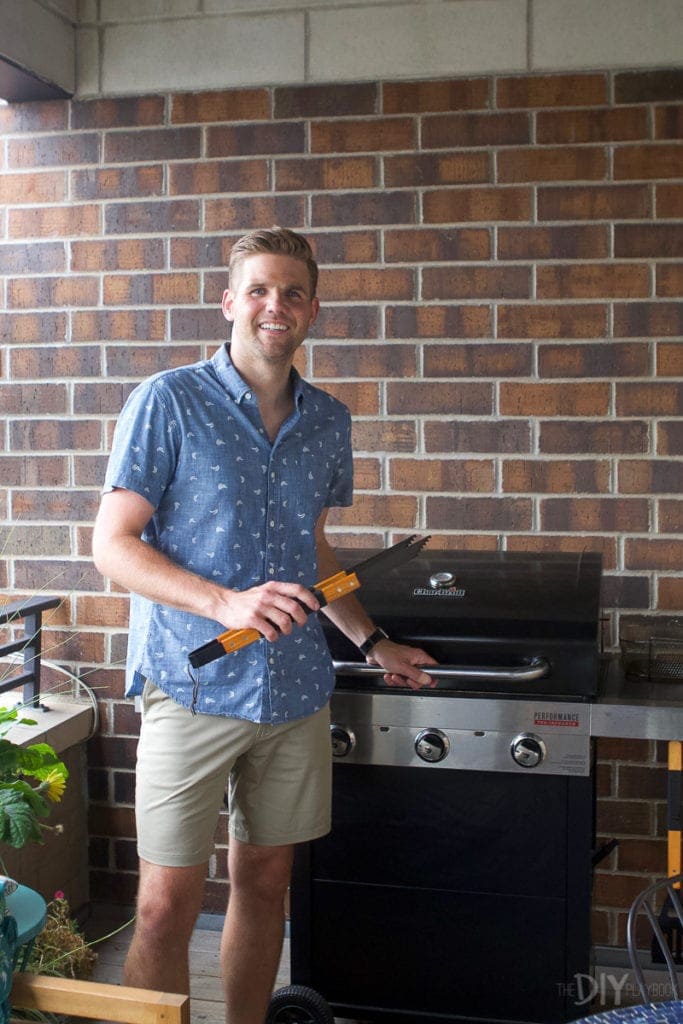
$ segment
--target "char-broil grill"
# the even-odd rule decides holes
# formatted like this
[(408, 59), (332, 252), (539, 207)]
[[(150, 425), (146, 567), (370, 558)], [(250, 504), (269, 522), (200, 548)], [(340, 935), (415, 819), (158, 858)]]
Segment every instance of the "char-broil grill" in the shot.
[[(334, 767), (333, 831), (330, 836), (303, 847), (298, 858), (292, 892), (292, 982), (320, 992), (337, 1016), (358, 1020), (559, 1023), (582, 1015), (576, 1004), (577, 978), (589, 970), (594, 797), (589, 714), (598, 679), (600, 562), (599, 555), (490, 553), (426, 550), (413, 560), (358, 592), (371, 616), (394, 639), (421, 645), (440, 661), (435, 690), (388, 690), (381, 677), (333, 627), (326, 627), (338, 677), (332, 704)], [(359, 551), (342, 552), (343, 565), (359, 560)]]

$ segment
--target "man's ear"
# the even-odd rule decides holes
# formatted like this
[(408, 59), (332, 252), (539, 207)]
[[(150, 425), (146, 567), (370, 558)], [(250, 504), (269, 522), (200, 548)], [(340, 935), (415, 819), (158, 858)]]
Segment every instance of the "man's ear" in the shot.
[(312, 300), (312, 311), (311, 316), (309, 319), (308, 327), (312, 326), (316, 320), (318, 316), (320, 305), (318, 298), (314, 297)]
[(231, 321), (233, 320), (232, 310), (233, 298), (231, 291), (229, 289), (224, 291), (222, 299), (222, 308), (223, 314), (226, 320)]

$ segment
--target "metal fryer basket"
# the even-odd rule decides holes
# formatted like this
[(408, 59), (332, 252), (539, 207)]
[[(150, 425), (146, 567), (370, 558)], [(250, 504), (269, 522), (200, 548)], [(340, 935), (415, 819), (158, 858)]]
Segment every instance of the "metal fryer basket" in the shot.
[(628, 627), (621, 639), (621, 660), (624, 673), (627, 677), (655, 682), (660, 681), (683, 681), (683, 624), (676, 624), (664, 630), (653, 624)]

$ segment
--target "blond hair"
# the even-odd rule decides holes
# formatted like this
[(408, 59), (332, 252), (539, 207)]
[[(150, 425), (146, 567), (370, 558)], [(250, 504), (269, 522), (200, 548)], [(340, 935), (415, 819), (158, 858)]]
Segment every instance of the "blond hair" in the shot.
[(311, 299), (316, 295), (318, 276), (318, 268), (309, 242), (301, 235), (289, 229), (277, 226), (267, 229), (260, 229), (249, 232), (236, 241), (232, 248), (229, 259), (229, 273), (231, 282), (236, 278), (244, 260), (251, 256), (264, 253), (288, 256), (300, 260), (306, 264), (311, 284)]

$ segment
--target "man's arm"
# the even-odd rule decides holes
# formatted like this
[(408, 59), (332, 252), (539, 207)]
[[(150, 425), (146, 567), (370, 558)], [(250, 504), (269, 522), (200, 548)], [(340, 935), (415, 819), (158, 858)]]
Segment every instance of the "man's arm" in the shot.
[[(434, 658), (421, 649), (393, 642), (389, 639), (381, 639), (372, 649), (366, 660), (371, 664), (378, 665), (387, 671), (384, 678), (389, 686), (407, 686), (417, 689), (434, 684), (434, 680), (417, 666), (437, 663)], [(375, 631), (375, 625), (355, 595), (350, 594), (334, 601), (322, 609), (325, 615), (358, 647)], [(328, 510), (324, 510), (316, 526), (316, 543), (320, 578), (324, 579), (340, 571), (338, 560), (326, 538), (324, 529)]]
[(230, 590), (193, 573), (179, 565), (141, 539), (141, 534), (154, 513), (154, 508), (146, 499), (132, 491), (118, 488), (103, 495), (95, 524), (93, 540), (93, 555), (97, 569), (120, 585), (151, 600), (217, 621), (227, 628), (255, 628), (273, 643), (280, 633), (290, 634), (294, 624), (303, 625), (308, 614), (297, 601), (303, 601), (312, 612), (318, 609), (317, 601), (306, 588), (298, 584), (274, 581), (242, 591)]

